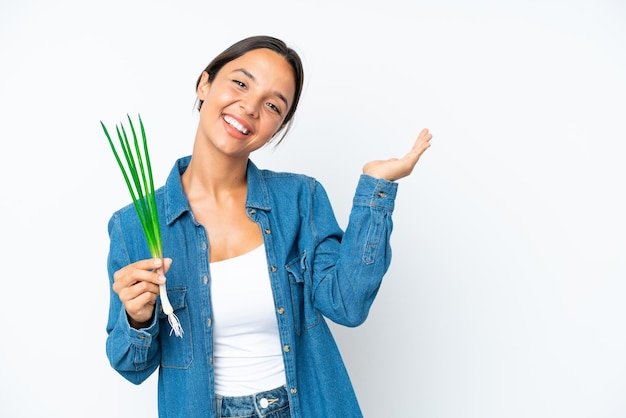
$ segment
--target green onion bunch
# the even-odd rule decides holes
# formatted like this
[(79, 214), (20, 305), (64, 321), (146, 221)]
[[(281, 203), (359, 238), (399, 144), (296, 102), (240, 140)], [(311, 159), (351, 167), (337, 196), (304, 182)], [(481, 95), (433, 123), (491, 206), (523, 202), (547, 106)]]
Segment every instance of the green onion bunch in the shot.
[[(112, 140), (106, 127), (102, 121), (100, 122), (122, 173), (147, 240), (150, 252), (153, 258), (163, 258), (162, 244), (160, 232), (153, 178), (144, 126), (140, 116), (139, 121), (143, 146), (141, 147), (131, 118), (127, 115), (133, 138), (134, 152), (123, 124), (116, 125), (117, 134), (126, 165), (123, 162), (117, 149)], [(179, 321), (174, 312), (168, 298), (165, 284), (160, 284), (159, 289), (162, 308), (168, 319), (171, 328), (170, 335), (173, 331), (176, 336), (182, 337), (183, 331)], [(159, 273), (164, 274), (161, 267)]]

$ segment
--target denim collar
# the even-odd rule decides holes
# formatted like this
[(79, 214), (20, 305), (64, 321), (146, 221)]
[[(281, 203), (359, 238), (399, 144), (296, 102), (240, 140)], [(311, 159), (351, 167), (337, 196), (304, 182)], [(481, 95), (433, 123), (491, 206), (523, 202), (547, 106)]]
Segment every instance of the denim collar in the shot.
[[(181, 176), (186, 170), (191, 160), (191, 156), (186, 156), (177, 160), (168, 177), (164, 188), (165, 200), (165, 222), (170, 225), (186, 212), (191, 212), (190, 206), (182, 185)], [(248, 160), (247, 169), (247, 177), (248, 187), (246, 203), (246, 207), (269, 211), (271, 208), (268, 189), (263, 173), (251, 160)]]

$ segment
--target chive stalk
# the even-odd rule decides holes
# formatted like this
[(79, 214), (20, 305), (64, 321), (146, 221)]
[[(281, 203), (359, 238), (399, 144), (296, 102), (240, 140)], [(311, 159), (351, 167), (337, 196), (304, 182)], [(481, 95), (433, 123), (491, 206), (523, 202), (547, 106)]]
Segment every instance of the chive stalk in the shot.
[[(144, 125), (139, 114), (139, 120), (143, 149), (143, 158), (138, 138), (131, 118), (127, 115), (133, 138), (134, 153), (123, 124), (116, 125), (116, 130), (126, 165), (124, 165), (104, 123), (100, 121), (102, 127), (110, 145), (129, 191), (147, 241), (150, 252), (153, 258), (163, 258), (162, 244), (159, 225), (154, 185)], [(182, 337), (183, 331), (179, 321), (168, 298), (165, 284), (159, 284), (159, 290), (162, 309), (167, 316), (171, 329), (170, 334), (174, 333), (177, 337)], [(162, 266), (157, 272), (164, 275)]]

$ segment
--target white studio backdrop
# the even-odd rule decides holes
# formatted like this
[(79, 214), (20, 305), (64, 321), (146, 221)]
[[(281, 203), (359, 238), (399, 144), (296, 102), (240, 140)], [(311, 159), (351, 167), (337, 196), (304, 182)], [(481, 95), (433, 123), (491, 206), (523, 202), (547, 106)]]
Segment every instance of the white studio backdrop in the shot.
[(136, 387), (112, 371), (104, 354), (108, 297), (106, 224), (111, 213), (128, 202), (127, 191), (98, 121), (112, 125), (140, 112), (148, 130), (156, 182), (162, 183), (177, 157), (190, 153), (198, 118), (193, 111), (195, 78), (214, 55), (242, 37), (259, 34), (279, 36), (301, 53), (305, 64), (306, 86), (294, 129), (277, 149), (260, 151), (252, 158), (261, 167), (312, 174), (326, 186), (342, 226), (346, 223), (352, 195), (363, 162), (404, 155), (422, 126), (430, 128), (435, 138), (410, 178), (401, 179), (392, 242), (394, 258), (366, 324), (355, 329), (333, 326), (366, 417), (484, 418), (566, 417), (623, 418), (626, 414), (626, 223), (624, 146), (626, 139), (626, 3), (619, 1), (414, 1), (219, 2), (111, 1), (106, 2), (3, 0), (0, 4), (0, 162), (2, 233), (2, 325), (0, 329), (0, 417), (156, 417), (156, 377)]

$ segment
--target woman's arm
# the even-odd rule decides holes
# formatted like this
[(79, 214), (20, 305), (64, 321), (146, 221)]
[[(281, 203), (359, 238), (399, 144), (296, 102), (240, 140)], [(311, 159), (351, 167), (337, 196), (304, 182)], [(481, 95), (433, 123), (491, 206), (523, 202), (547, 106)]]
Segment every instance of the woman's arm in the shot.
[[(110, 246), (107, 264), (109, 274), (110, 294), (110, 303), (107, 330), (106, 352), (111, 366), (130, 382), (138, 384), (147, 379), (159, 365), (160, 359), (160, 353), (158, 339), (159, 325), (155, 315), (151, 312), (155, 309), (154, 305), (142, 309), (136, 308), (145, 313), (135, 318), (149, 320), (139, 330), (131, 325), (132, 320), (120, 298), (119, 293), (124, 294), (123, 299), (129, 299), (128, 306), (140, 306), (133, 301), (132, 295), (142, 295), (140, 291), (143, 286), (140, 279), (146, 277), (152, 280), (159, 280), (151, 276), (157, 274), (146, 271), (133, 272), (137, 263), (132, 264), (123, 235), (119, 216), (114, 214), (109, 223)], [(152, 259), (139, 262), (140, 266), (153, 263)], [(138, 289), (129, 289), (134, 284)], [(157, 286), (151, 283), (149, 287)]]
[(423, 153), (430, 145), (431, 134), (425, 128), (417, 138), (411, 150), (403, 158), (374, 161), (365, 165), (356, 190), (347, 227), (343, 236), (338, 235), (336, 222), (329, 200), (322, 186), (317, 183), (313, 200), (312, 223), (316, 238), (316, 246), (312, 264), (313, 276), (312, 295), (314, 306), (325, 316), (334, 322), (348, 326), (357, 326), (364, 322), (390, 264), (391, 256), (390, 238), (393, 227), (392, 217), (398, 185), (395, 181), (410, 174)]

